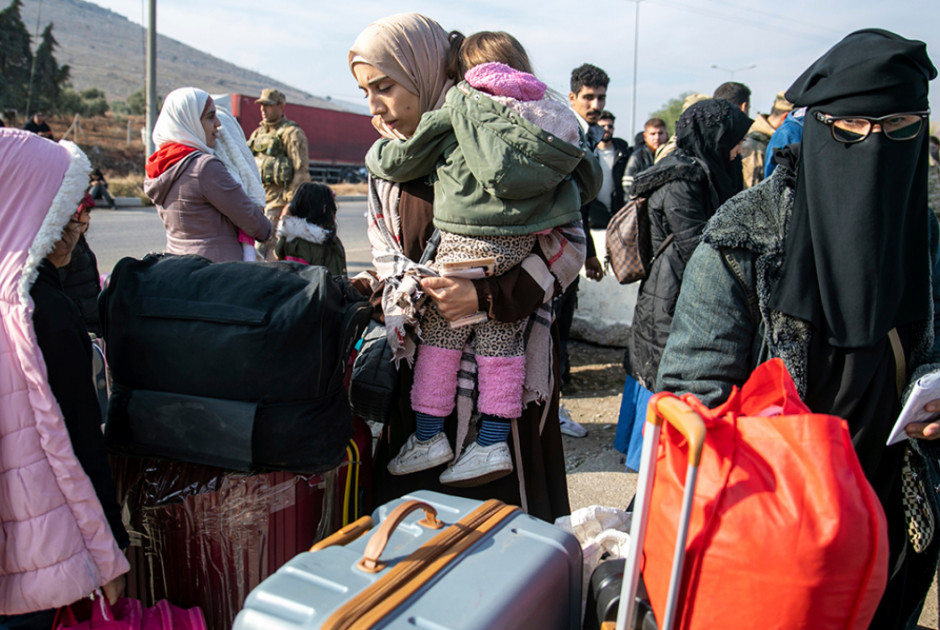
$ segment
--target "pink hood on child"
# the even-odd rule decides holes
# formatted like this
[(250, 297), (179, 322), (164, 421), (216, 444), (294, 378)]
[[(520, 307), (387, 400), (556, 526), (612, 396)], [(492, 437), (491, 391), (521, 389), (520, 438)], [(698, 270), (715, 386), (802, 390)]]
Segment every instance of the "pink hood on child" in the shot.
[(62, 230), (79, 205), (91, 169), (87, 157), (71, 142), (56, 143), (19, 129), (1, 128), (0, 133), (0, 179), (5, 193), (0, 197), (0, 308), (3, 324), (0, 345), (4, 378), (0, 379), (0, 533), (0, 616), (53, 608), (76, 601), (130, 569), (115, 541), (91, 483), (74, 454), (61, 411), (48, 384), (46, 366), (37, 343), (32, 318), (34, 306), (29, 294), (41, 262), (61, 237)]
[(467, 71), (464, 78), (473, 87), (494, 96), (503, 96), (522, 101), (535, 101), (544, 98), (547, 87), (532, 74), (520, 71), (500, 62), (489, 62), (475, 66)]
[(580, 127), (577, 118), (569, 106), (546, 95), (547, 86), (530, 73), (520, 71), (500, 62), (488, 62), (472, 67), (465, 75), (466, 82), (472, 87), (488, 95), (494, 100), (514, 110), (529, 121), (572, 145), (578, 145), (580, 140)]

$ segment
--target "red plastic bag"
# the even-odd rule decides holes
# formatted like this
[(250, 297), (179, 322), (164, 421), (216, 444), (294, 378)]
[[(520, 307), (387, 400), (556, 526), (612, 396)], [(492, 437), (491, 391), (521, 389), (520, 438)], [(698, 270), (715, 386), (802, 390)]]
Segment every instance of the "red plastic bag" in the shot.
[(165, 600), (158, 601), (152, 608), (144, 609), (140, 601), (132, 598), (122, 598), (117, 600), (113, 606), (109, 605), (107, 599), (99, 596), (94, 599), (85, 599), (59, 609), (52, 630), (207, 630), (205, 621), (200, 608), (181, 609)]
[[(726, 403), (711, 411), (690, 394), (682, 398), (705, 419), (707, 430), (691, 514), (686, 561), (678, 603), (678, 627), (684, 629), (867, 629), (886, 585), (888, 557), (887, 527), (883, 509), (863, 472), (851, 442), (846, 422), (833, 416), (812, 413), (799, 398), (793, 382), (782, 361), (774, 359), (759, 366), (739, 391), (736, 387)], [(642, 571), (655, 615), (663, 619), (688, 459), (685, 440), (678, 431), (667, 424), (664, 428), (657, 457)]]

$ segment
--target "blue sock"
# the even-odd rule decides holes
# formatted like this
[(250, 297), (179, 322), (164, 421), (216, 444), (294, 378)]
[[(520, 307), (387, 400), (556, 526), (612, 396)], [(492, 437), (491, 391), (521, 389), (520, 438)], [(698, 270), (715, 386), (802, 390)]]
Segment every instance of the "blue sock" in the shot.
[(431, 439), (435, 436), (443, 431), (444, 423), (444, 418), (416, 412), (416, 436), (418, 440), (423, 442)]
[(487, 414), (482, 414), (480, 418), (480, 426), (477, 438), (477, 442), (480, 446), (485, 447), (500, 442), (507, 442), (511, 426), (511, 420), (509, 419)]

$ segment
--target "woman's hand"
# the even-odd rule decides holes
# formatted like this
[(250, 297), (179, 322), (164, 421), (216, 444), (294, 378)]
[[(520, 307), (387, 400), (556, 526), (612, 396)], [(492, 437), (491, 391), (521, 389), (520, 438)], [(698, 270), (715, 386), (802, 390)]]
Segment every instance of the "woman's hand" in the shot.
[[(940, 420), (935, 420), (931, 422), (917, 422), (908, 424), (905, 428), (907, 435), (914, 438), (921, 439), (934, 440), (940, 438)], [(940, 412), (940, 400), (934, 400), (927, 403), (924, 408), (927, 413), (936, 413)]]
[(479, 310), (476, 290), (471, 280), (464, 278), (429, 277), (421, 279), (421, 287), (435, 302), (439, 312), (449, 322), (475, 313)]

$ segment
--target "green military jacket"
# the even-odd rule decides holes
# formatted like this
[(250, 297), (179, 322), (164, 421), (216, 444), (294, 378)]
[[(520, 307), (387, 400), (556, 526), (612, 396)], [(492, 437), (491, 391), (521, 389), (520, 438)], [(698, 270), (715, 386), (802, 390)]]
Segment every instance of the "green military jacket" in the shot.
[(308, 140), (300, 126), (282, 116), (275, 124), (264, 122), (253, 131), (248, 141), (248, 145), (254, 156), (266, 191), (266, 208), (282, 206), (290, 202), (296, 189), (303, 183), (310, 181), (308, 166)]
[(406, 140), (381, 139), (372, 146), (366, 157), (366, 166), (374, 176), (391, 181), (405, 182), (430, 174), (434, 185), (434, 225), (444, 231), (471, 236), (516, 235), (529, 234), (581, 220), (580, 207), (597, 196), (602, 183), (602, 172), (595, 156), (587, 151), (582, 137), (582, 147), (569, 144), (522, 117), (519, 113), (462, 82), (448, 92), (445, 104), (441, 109), (425, 113), (414, 135)]

